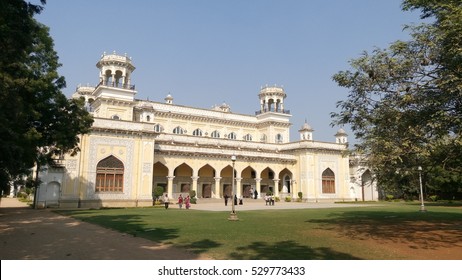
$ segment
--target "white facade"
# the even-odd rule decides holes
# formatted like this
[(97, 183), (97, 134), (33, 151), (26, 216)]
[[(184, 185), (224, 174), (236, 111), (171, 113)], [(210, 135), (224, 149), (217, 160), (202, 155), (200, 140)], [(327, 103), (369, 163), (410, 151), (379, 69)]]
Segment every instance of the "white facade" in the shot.
[[(347, 135), (341, 128), (335, 136), (335, 142), (330, 143), (314, 141), (313, 130), (306, 122), (300, 131), (300, 141), (290, 142), (290, 112), (283, 106), (287, 95), (282, 87), (272, 86), (262, 87), (259, 94), (259, 111), (252, 115), (234, 113), (226, 103), (211, 109), (204, 109), (175, 104), (172, 96), (160, 97), (164, 102), (137, 100), (135, 88), (131, 83), (131, 76), (135, 68), (130, 58), (114, 54), (108, 55), (104, 54), (96, 65), (100, 71), (100, 84), (96, 87), (79, 87), (73, 98), (84, 97), (95, 120), (90, 134), (81, 136), (80, 152), (76, 157), (66, 156), (61, 172), (61, 179), (46, 179), (41, 187), (54, 192), (59, 185), (58, 205), (69, 207), (136, 206), (152, 205), (154, 187), (161, 187), (172, 198), (192, 190), (196, 192), (198, 199), (220, 199), (231, 191), (232, 175), (231, 156), (235, 154), (235, 187), (238, 196), (251, 197), (250, 190), (256, 190), (258, 198), (271, 191), (279, 198), (289, 197), (296, 199), (301, 191), (304, 201), (345, 201), (358, 199), (357, 192), (351, 190), (349, 157), (344, 155), (347, 148)], [(54, 176), (43, 174), (44, 178), (50, 178)], [(372, 195), (370, 199), (378, 199)]]

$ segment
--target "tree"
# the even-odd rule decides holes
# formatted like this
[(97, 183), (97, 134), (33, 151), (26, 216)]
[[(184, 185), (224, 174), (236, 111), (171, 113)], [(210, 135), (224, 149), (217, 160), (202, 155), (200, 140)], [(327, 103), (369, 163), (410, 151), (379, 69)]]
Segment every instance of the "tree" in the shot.
[[(65, 86), (65, 79), (58, 74), (57, 70), (60, 66), (48, 28), (35, 20), (33, 16), (42, 11), (43, 6), (31, 4), (21, 0), (10, 0), (0, 2), (0, 48), (2, 52), (0, 59), (0, 185), (3, 191), (8, 188), (8, 182), (19, 176), (27, 174), (34, 165), (50, 164), (55, 156), (69, 152), (78, 152), (79, 135), (89, 132), (93, 119), (84, 108), (83, 100), (68, 100), (61, 91)], [(46, 4), (46, 0), (41, 0), (42, 5)]]
[[(417, 166), (424, 166), (429, 179), (431, 170), (438, 170), (446, 183), (450, 181), (455, 184), (461, 181), (462, 168), (456, 159), (462, 157), (462, 135), (461, 131), (462, 111), (462, 5), (460, 1), (407, 0), (403, 2), (403, 10), (421, 9), (423, 18), (431, 17), (435, 19), (433, 23), (405, 27), (410, 33), (411, 37), (410, 41), (396, 41), (385, 49), (376, 48), (370, 53), (364, 52), (362, 56), (350, 62), (351, 69), (339, 72), (332, 77), (339, 86), (349, 89), (348, 99), (336, 103), (340, 111), (332, 113), (333, 125), (350, 124), (360, 143), (355, 146), (356, 151), (367, 156), (369, 165), (373, 168), (381, 185), (389, 190), (399, 190), (411, 194), (416, 191)], [(433, 188), (439, 188), (443, 186), (433, 179)]]

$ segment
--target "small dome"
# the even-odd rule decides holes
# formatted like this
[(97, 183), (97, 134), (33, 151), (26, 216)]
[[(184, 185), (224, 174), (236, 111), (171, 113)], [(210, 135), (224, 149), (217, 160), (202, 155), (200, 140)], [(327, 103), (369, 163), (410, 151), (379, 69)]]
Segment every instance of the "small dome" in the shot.
[(347, 135), (346, 131), (342, 128), (341, 128), (337, 131), (336, 136), (344, 135)]
[(299, 131), (314, 131), (312, 127), (305, 121), (305, 122)]
[(302, 129), (307, 130), (312, 130), (312, 128), (308, 123), (304, 123), (303, 127), (302, 128)]

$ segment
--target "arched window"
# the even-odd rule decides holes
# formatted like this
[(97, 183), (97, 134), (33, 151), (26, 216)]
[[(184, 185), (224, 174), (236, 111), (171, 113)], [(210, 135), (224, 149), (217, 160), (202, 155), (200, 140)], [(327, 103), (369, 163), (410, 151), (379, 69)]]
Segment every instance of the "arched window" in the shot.
[(193, 132), (193, 136), (202, 136), (203, 134), (202, 130), (198, 128), (199, 129), (195, 129)]
[(248, 134), (247, 133), (244, 137), (244, 140), (247, 141), (252, 141), (252, 135)]
[(150, 122), (150, 116), (148, 114), (146, 117), (146, 121), (149, 122)]
[(96, 183), (95, 192), (123, 192), (124, 166), (120, 160), (112, 155), (102, 160), (97, 164), (96, 177)]
[(156, 124), (154, 127), (154, 131), (156, 132), (160, 132), (159, 133), (163, 131), (163, 127), (159, 124)]
[(283, 136), (281, 134), (277, 134), (275, 138), (275, 142), (278, 143), (282, 143), (283, 141)]
[(262, 134), (260, 138), (260, 142), (265, 143), (266, 143), (267, 139), (267, 138), (266, 134)]
[(113, 115), (111, 118), (114, 120), (120, 120), (120, 117), (117, 115)]
[(184, 129), (178, 126), (179, 127), (174, 128), (173, 133), (176, 134), (184, 134)]
[(228, 139), (235, 140), (236, 140), (236, 133), (232, 132), (228, 134)]
[(335, 175), (333, 171), (329, 168), (327, 168), (322, 174), (322, 193), (326, 193), (331, 194), (335, 193)]
[(220, 132), (215, 130), (215, 131), (212, 132), (211, 137), (214, 138), (220, 138)]

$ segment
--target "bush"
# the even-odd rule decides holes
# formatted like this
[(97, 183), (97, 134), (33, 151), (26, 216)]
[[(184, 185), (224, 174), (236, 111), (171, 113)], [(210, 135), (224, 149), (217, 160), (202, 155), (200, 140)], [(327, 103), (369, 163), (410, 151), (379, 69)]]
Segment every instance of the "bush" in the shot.
[(285, 202), (291, 202), (291, 200), (292, 200), (290, 196), (286, 196), (288, 197), (285, 197)]
[(154, 200), (157, 201), (161, 196), (162, 198), (162, 196), (164, 192), (164, 188), (160, 186), (156, 186), (153, 191)]
[(436, 200), (437, 202), (439, 198), (438, 195), (432, 195), (428, 197), (429, 200), (435, 202)]
[(298, 192), (298, 197), (300, 200), (301, 201), (303, 197), (303, 193), (302, 192)]
[(389, 194), (388, 196), (387, 194), (385, 200), (388, 201), (392, 201), (394, 197), (394, 196)]

